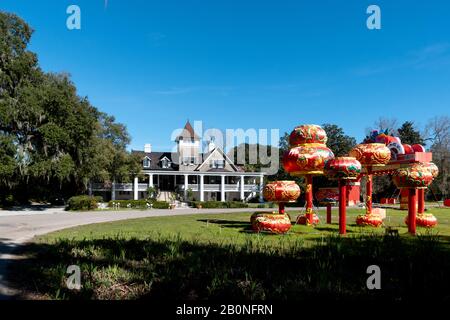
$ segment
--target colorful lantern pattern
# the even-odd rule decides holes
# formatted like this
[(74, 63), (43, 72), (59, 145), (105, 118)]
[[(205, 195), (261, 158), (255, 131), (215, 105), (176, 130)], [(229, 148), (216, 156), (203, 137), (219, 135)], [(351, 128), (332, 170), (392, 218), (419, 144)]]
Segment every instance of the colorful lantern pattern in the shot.
[(356, 180), (361, 172), (361, 165), (359, 161), (352, 157), (336, 157), (338, 158), (331, 159), (326, 163), (324, 168), (324, 172), (329, 179), (336, 180), (341, 180), (339, 179), (348, 180)]
[(393, 180), (395, 184), (398, 188), (412, 188), (423, 189), (428, 187), (432, 182), (434, 178), (438, 173), (437, 168), (434, 164), (430, 163), (415, 163), (405, 168), (397, 169), (393, 176)]
[[(421, 227), (430, 228), (434, 227), (436, 226), (438, 222), (436, 217), (432, 214), (428, 213), (418, 213), (416, 217), (416, 225)], [(409, 220), (407, 215), (405, 218), (405, 224), (409, 225)]]
[(276, 202), (295, 202), (300, 195), (300, 187), (293, 181), (277, 181), (275, 182), (269, 183), (264, 187), (263, 192), (264, 199), (267, 201)]
[(321, 144), (325, 145), (327, 141), (327, 135), (324, 129), (317, 125), (308, 124), (306, 125), (301, 125), (295, 128), (290, 135), (289, 139), (290, 147), (295, 147), (301, 145), (314, 143)]
[(381, 143), (367, 143), (363, 144), (360, 144), (353, 148), (349, 153), (350, 156), (355, 158), (364, 166), (382, 166), (387, 164), (391, 158), (391, 152), (389, 148), (385, 145)]
[(292, 175), (297, 176), (309, 174), (312, 175), (319, 175), (323, 174), (323, 171), (326, 161), (335, 157), (332, 151), (324, 145), (318, 144), (314, 145), (309, 145), (299, 146), (292, 148), (284, 154), (283, 161), (284, 169)]
[(251, 221), (252, 229), (256, 232), (266, 232), (278, 234), (282, 234), (289, 231), (291, 227), (291, 222), (290, 218), (287, 214), (265, 213), (261, 213), (255, 212), (251, 217)]
[(333, 203), (337, 202), (339, 197), (339, 193), (338, 188), (319, 188), (315, 195), (316, 199), (321, 203)]
[(358, 215), (356, 219), (356, 224), (360, 226), (365, 226), (378, 227), (382, 225), (383, 221), (380, 215), (376, 214), (366, 214), (364, 215)]

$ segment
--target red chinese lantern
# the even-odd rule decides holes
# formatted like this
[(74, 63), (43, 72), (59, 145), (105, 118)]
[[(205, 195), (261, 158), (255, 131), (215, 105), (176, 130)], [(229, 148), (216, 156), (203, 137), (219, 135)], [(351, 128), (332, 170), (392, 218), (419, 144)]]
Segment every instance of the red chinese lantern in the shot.
[(357, 225), (362, 226), (366, 226), (377, 227), (381, 226), (383, 222), (382, 218), (378, 215), (374, 214), (369, 214), (371, 215), (358, 215), (356, 219), (356, 221)]
[(391, 158), (391, 153), (389, 148), (385, 145), (381, 143), (367, 143), (365, 144), (360, 144), (353, 148), (349, 153), (350, 156), (356, 158), (360, 162), (362, 166), (383, 166), (387, 164)]
[(377, 215), (372, 213), (372, 167), (377, 166), (384, 166), (391, 160), (391, 150), (383, 143), (366, 143), (364, 144), (360, 144), (353, 148), (349, 153), (350, 156), (356, 158), (366, 170), (367, 179), (366, 182), (366, 213), (364, 218), (357, 218), (356, 223), (359, 225), (369, 225), (377, 226), (382, 218)]
[(416, 202), (417, 194), (416, 189), (426, 189), (431, 184), (433, 180), (438, 174), (438, 167), (433, 163), (423, 163), (417, 162), (403, 168), (397, 169), (393, 177), (394, 184), (399, 188), (408, 189), (408, 215), (405, 219), (405, 222), (408, 226), (408, 231), (413, 234), (415, 234), (417, 225), (423, 227), (433, 227), (437, 225), (437, 219), (431, 214), (427, 214), (420, 212), (416, 216)]
[(291, 227), (291, 222), (289, 216), (286, 214), (262, 213), (255, 212), (251, 217), (251, 221), (252, 229), (256, 232), (266, 232), (278, 234), (282, 234), (288, 232)]
[(283, 157), (283, 166), (286, 172), (294, 176), (304, 176), (306, 181), (305, 195), (306, 201), (306, 216), (297, 218), (297, 223), (306, 224), (314, 224), (319, 222), (318, 217), (313, 212), (312, 175), (323, 175), (323, 170), (326, 162), (330, 159), (334, 158), (334, 154), (325, 144), (327, 140), (326, 132), (319, 125), (300, 125), (293, 130), (289, 138), (290, 150), (285, 153)]
[(285, 212), (284, 205), (288, 202), (295, 202), (300, 195), (300, 187), (293, 181), (277, 181), (266, 184), (263, 190), (263, 195), (266, 201), (277, 202), (279, 206), (279, 210), (278, 214), (274, 213), (256, 213), (251, 216), (251, 222), (253, 230), (260, 233), (261, 231), (280, 234), (281, 233), (286, 233), (291, 227), (290, 217)]
[(339, 228), (340, 234), (346, 234), (346, 192), (347, 194), (346, 185), (346, 180), (354, 180), (358, 178), (361, 171), (361, 165), (359, 161), (352, 157), (338, 157), (328, 161), (325, 166), (325, 173), (328, 178), (332, 180), (339, 180)]

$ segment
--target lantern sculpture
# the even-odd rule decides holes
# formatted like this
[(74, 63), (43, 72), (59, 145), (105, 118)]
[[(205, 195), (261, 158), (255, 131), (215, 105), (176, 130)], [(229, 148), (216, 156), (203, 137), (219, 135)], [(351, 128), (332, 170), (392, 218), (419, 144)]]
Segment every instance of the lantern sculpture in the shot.
[(338, 157), (328, 161), (325, 166), (325, 173), (328, 178), (332, 180), (338, 180), (339, 184), (339, 230), (340, 234), (346, 234), (346, 195), (347, 191), (346, 188), (346, 184), (348, 180), (355, 180), (359, 177), (361, 170), (361, 166), (360, 162), (353, 157)]
[(420, 213), (416, 218), (416, 206), (417, 196), (416, 189), (426, 189), (432, 182), (438, 173), (437, 168), (433, 163), (422, 163), (418, 162), (403, 168), (397, 169), (393, 177), (393, 181), (398, 188), (404, 188), (409, 190), (408, 199), (408, 215), (405, 220), (405, 222), (408, 226), (408, 230), (411, 234), (415, 234), (416, 230), (416, 225), (427, 227), (434, 227), (437, 223), (436, 218), (431, 214)]
[(334, 158), (334, 154), (330, 149), (326, 147), (327, 137), (326, 133), (319, 125), (300, 125), (293, 130), (289, 137), (290, 150), (285, 153), (283, 157), (283, 164), (285, 171), (294, 176), (304, 176), (306, 183), (305, 193), (306, 201), (306, 215), (297, 217), (297, 223), (302, 224), (317, 224), (319, 221), (318, 216), (313, 213), (313, 201), (312, 184), (314, 175), (322, 175), (325, 164), (328, 160)]
[(359, 144), (350, 151), (349, 155), (357, 159), (366, 170), (366, 174), (367, 178), (366, 183), (366, 214), (357, 218), (356, 222), (358, 225), (377, 226), (381, 225), (382, 220), (379, 216), (372, 214), (372, 167), (379, 166), (384, 166), (391, 160), (391, 151), (384, 143), (365, 143), (363, 144)]
[(278, 213), (254, 213), (251, 217), (251, 222), (253, 230), (257, 232), (263, 231), (277, 234), (286, 233), (291, 227), (290, 217), (285, 212), (285, 203), (290, 202), (295, 202), (300, 195), (300, 187), (293, 181), (275, 181), (277, 182), (268, 183), (263, 190), (263, 195), (266, 201), (278, 203), (279, 209)]
[(339, 193), (338, 188), (319, 188), (315, 195), (317, 200), (318, 201), (320, 205), (325, 205), (326, 207), (327, 214), (326, 221), (327, 224), (331, 224), (331, 209), (332, 205), (336, 204), (339, 198)]
[[(418, 210), (417, 225), (425, 226), (427, 227), (431, 227), (437, 224), (436, 218), (431, 214), (424, 215), (425, 207), (425, 189), (419, 189), (417, 190), (418, 202)], [(439, 172), (438, 168), (435, 164), (431, 162), (423, 163), (423, 164), (431, 173), (434, 179), (437, 177)], [(425, 216), (429, 217), (425, 220), (430, 220), (430, 222), (428, 222), (424, 220), (418, 217), (422, 215), (424, 218)]]

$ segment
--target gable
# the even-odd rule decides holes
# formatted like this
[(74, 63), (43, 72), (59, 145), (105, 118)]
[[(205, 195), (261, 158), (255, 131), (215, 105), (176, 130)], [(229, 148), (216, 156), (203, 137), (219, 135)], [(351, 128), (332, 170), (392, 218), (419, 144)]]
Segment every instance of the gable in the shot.
[[(202, 164), (197, 167), (196, 171), (203, 171), (201, 172), (214, 171), (235, 172), (239, 171), (238, 169), (231, 160), (221, 149), (217, 147), (207, 155)], [(220, 165), (220, 161), (223, 161), (223, 166)], [(214, 162), (215, 165), (211, 166)], [(219, 166), (214, 166), (218, 164)]]

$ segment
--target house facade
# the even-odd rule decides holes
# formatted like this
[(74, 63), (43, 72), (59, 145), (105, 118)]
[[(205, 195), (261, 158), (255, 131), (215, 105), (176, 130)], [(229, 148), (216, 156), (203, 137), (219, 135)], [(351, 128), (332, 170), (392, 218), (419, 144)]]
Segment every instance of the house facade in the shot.
[(247, 201), (258, 196), (262, 202), (262, 191), (265, 172), (245, 172), (242, 167), (235, 165), (220, 147), (215, 146), (213, 139), (207, 143), (206, 151), (202, 151), (202, 141), (188, 121), (179, 136), (175, 139), (176, 147), (176, 152), (165, 152), (153, 151), (150, 144), (146, 144), (143, 150), (132, 150), (132, 152), (141, 156), (142, 166), (141, 177), (134, 177), (133, 183), (94, 183), (91, 187), (93, 192), (102, 194), (111, 200), (144, 199), (148, 196), (147, 191), (149, 187), (155, 187), (159, 192), (159, 200), (169, 201), (173, 193), (177, 193), (180, 197), (186, 200), (205, 201), (213, 200), (218, 201)]

